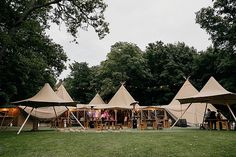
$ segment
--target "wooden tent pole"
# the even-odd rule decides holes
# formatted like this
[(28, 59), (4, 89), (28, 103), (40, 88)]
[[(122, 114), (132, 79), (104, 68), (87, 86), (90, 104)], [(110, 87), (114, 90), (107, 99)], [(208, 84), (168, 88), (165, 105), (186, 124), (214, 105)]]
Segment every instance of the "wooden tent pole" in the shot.
[(115, 108), (114, 112), (115, 110), (115, 124), (117, 124), (117, 110)]
[(87, 126), (85, 125), (87, 121), (86, 116), (85, 108), (83, 114), (84, 112), (84, 126), (87, 127)]
[[(77, 118), (73, 113), (74, 112), (70, 112), (71, 114), (76, 120), (81, 127), (85, 130), (84, 126), (83, 126)], [(69, 108), (66, 106), (65, 106), (67, 109), (69, 112)]]
[(142, 123), (143, 117), (143, 110), (141, 108), (141, 118), (140, 119)]
[(206, 104), (205, 109), (202, 122), (202, 126), (204, 126), (205, 117), (208, 104), (207, 102)]
[(33, 107), (32, 109), (26, 118), (24, 122), (17, 133), (17, 135), (20, 134), (20, 133), (27, 121), (30, 116), (30, 115), (34, 109)]
[(176, 124), (182, 117), (191, 105), (193, 103), (190, 103), (186, 109), (181, 115), (170, 128), (171, 130)]
[(9, 111), (6, 111), (2, 120), (0, 130), (2, 129), (2, 126), (6, 116), (7, 116), (7, 112)]
[(236, 118), (232, 110), (228, 104), (227, 105), (227, 106), (231, 113), (236, 123)]
[(55, 128), (57, 128), (57, 123), (58, 121), (59, 123), (58, 118), (54, 105), (53, 108), (56, 118), (56, 121)]

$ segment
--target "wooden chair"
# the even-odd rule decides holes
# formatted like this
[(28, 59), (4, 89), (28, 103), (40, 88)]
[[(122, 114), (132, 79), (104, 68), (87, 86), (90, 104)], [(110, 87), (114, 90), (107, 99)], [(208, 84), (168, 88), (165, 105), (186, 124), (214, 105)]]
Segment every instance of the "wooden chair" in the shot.
[(156, 123), (157, 125), (157, 129), (163, 129), (164, 125), (163, 127), (163, 120), (159, 119), (157, 119)]
[(146, 121), (142, 121), (141, 123), (140, 121), (140, 129), (143, 130), (147, 128), (147, 124)]
[(107, 123), (102, 123), (102, 121), (96, 121), (96, 130), (101, 131), (102, 130), (106, 130), (107, 125), (105, 124)]

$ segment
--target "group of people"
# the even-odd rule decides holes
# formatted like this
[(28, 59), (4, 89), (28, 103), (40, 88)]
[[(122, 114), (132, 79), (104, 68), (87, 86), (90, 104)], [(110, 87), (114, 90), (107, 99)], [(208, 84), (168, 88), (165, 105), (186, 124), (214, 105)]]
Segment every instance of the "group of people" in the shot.
[[(220, 131), (222, 128), (222, 122), (220, 122), (220, 121), (222, 118), (222, 116), (219, 110), (217, 110), (217, 114), (215, 111), (211, 111), (208, 107), (207, 112), (205, 116), (205, 123), (206, 121), (208, 125), (208, 129), (214, 129), (215, 131), (216, 127), (216, 122), (219, 121), (219, 127)], [(212, 123), (212, 127), (211, 125)]]
[(100, 121), (100, 119), (103, 124), (109, 121), (114, 121), (114, 118), (111, 113), (107, 110), (101, 111), (103, 112), (96, 110), (98, 111), (91, 111), (87, 112), (88, 119), (87, 117), (88, 120), (89, 118), (89, 124), (90, 128), (94, 128), (95, 127), (94, 125), (96, 121)]

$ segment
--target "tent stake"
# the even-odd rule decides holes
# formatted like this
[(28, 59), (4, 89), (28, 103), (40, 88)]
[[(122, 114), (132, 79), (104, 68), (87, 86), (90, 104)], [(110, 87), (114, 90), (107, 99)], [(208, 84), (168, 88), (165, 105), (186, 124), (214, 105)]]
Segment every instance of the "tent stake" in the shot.
[[(83, 126), (77, 118), (73, 113), (74, 112), (70, 112), (72, 115), (76, 120), (81, 127), (85, 130), (84, 126)], [(69, 109), (66, 105), (65, 107), (69, 110)]]
[(173, 128), (182, 117), (191, 105), (193, 103), (190, 103), (188, 107), (186, 109), (181, 115), (170, 128), (171, 130)]
[(17, 133), (17, 135), (20, 134), (20, 133), (27, 121), (30, 116), (30, 115), (34, 109), (33, 107), (32, 109), (28, 115), (24, 122)]

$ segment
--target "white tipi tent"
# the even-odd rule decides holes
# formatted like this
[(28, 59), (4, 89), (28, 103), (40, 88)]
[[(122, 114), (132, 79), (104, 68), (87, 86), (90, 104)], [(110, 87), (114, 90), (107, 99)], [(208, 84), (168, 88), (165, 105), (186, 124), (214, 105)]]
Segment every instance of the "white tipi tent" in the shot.
[(182, 104), (189, 103), (193, 103), (202, 102), (216, 104), (221, 104), (226, 105), (231, 113), (235, 120), (236, 122), (236, 117), (230, 107), (230, 105), (236, 104), (236, 94), (234, 93), (232, 93), (223, 88), (214, 78), (215, 77), (211, 77), (205, 85), (198, 94), (191, 96), (178, 99)]
[[(56, 93), (52, 90), (49, 84), (45, 84), (45, 85), (40, 91), (38, 95), (39, 96), (33, 99), (31, 98), (34, 101), (38, 101), (40, 100), (41, 102), (51, 101), (49, 100), (56, 101), (54, 100), (60, 101), (73, 102), (73, 101), (65, 89), (64, 86), (60, 86), (57, 91)], [(25, 109), (23, 110), (29, 114), (31, 111), (31, 115), (38, 118), (43, 119), (47, 119), (56, 118), (56, 116), (60, 116), (62, 114), (67, 110), (65, 106), (55, 106), (54, 108), (52, 107), (41, 107), (35, 108), (32, 112), (32, 107), (27, 106), (20, 106), (20, 108)], [(56, 115), (55, 113), (56, 110)], [(54, 110), (55, 108), (55, 112)]]
[[(172, 117), (176, 120), (180, 117), (183, 112), (185, 111), (189, 104), (180, 104), (180, 102), (176, 99), (180, 99), (185, 97), (189, 97), (195, 95), (199, 93), (195, 87), (190, 83), (188, 79), (187, 79), (176, 95), (173, 99), (169, 105), (163, 106)], [(203, 119), (205, 111), (206, 105), (198, 103), (194, 103), (196, 104), (192, 104), (182, 118), (182, 119), (186, 119), (188, 125), (193, 126), (197, 126), (203, 122)], [(213, 111), (216, 111), (216, 109), (213, 105), (209, 104), (208, 105), (207, 107)]]
[[(38, 118), (43, 119), (49, 119), (56, 118), (56, 116), (59, 116), (64, 113), (68, 109), (64, 106), (57, 106), (53, 107), (42, 107), (36, 108), (32, 111), (31, 115)], [(60, 86), (55, 93), (57, 94), (52, 94), (53, 93), (49, 87), (47, 83), (45, 87), (43, 90), (42, 94), (44, 94), (42, 97), (45, 97), (44, 95), (47, 95), (49, 98), (53, 98), (56, 95), (60, 98), (66, 101), (73, 102), (73, 100), (68, 93), (62, 84)], [(25, 109), (23, 110), (29, 114), (32, 109), (32, 107), (30, 107), (20, 106), (20, 108)], [(56, 110), (56, 115), (55, 113)], [(49, 90), (50, 92), (48, 92)], [(47, 93), (51, 93), (49, 94)], [(55, 108), (55, 112), (54, 110)], [(50, 96), (51, 95), (53, 96)]]
[(97, 93), (94, 98), (90, 101), (88, 106), (91, 106), (89, 107), (94, 106), (95, 109), (104, 109), (108, 107), (108, 106), (103, 100), (99, 94)]
[[(28, 114), (28, 115), (25, 120), (18, 132), (17, 134), (19, 134), (30, 116), (34, 110), (41, 107), (58, 106), (67, 106), (76, 105), (76, 102), (72, 101), (68, 101), (64, 100), (57, 96), (57, 95), (53, 90), (47, 82), (42, 89), (34, 96), (30, 98), (23, 100), (15, 102), (13, 102), (13, 104), (26, 105), (24, 106), (31, 107), (31, 111)], [(54, 109), (55, 116), (57, 116), (56, 112)], [(44, 111), (40, 112), (43, 113), (44, 113)], [(24, 107), (23, 107), (24, 109), (26, 108)], [(48, 113), (44, 114), (47, 115), (47, 114)]]
[(91, 107), (94, 107), (94, 109), (103, 109), (107, 108), (107, 104), (106, 104), (98, 93), (94, 96), (94, 98), (88, 103), (90, 104), (77, 104), (77, 109), (91, 109)]
[[(57, 97), (59, 97), (66, 101), (72, 101), (74, 100), (70, 97), (69, 93), (68, 93), (62, 83), (58, 88), (55, 93), (59, 96)], [(59, 110), (61, 108), (62, 109), (64, 108), (65, 109), (64, 113), (66, 110), (72, 110), (77, 108), (75, 107), (70, 107), (64, 106), (60, 106), (60, 108), (58, 106), (57, 109)], [(74, 112), (69, 112), (74, 118), (83, 129), (84, 129), (84, 127), (73, 113)]]
[(131, 104), (137, 102), (134, 99), (127, 90), (124, 86), (123, 83), (121, 86), (109, 102), (108, 105), (109, 108), (115, 108), (128, 109), (132, 109), (132, 108)]
[(99, 94), (97, 93), (93, 99), (88, 103), (90, 104), (105, 104), (105, 103)]
[(64, 100), (68, 101), (72, 101), (74, 100), (70, 97), (69, 93), (68, 93), (62, 83), (55, 92), (57, 95), (58, 96)]

